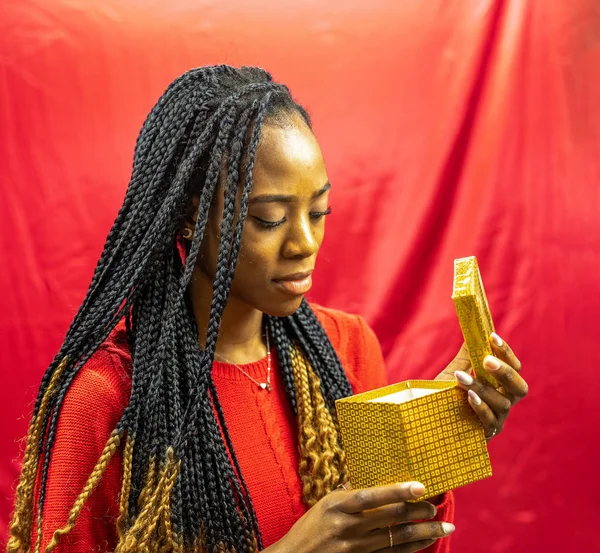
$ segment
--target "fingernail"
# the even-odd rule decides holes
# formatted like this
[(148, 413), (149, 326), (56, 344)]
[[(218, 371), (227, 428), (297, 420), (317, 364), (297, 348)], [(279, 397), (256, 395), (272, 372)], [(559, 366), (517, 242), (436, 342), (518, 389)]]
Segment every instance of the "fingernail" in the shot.
[(481, 405), (482, 401), (480, 397), (472, 390), (470, 390), (469, 389), (468, 394), (474, 404), (477, 406)]
[(499, 369), (501, 365), (497, 358), (489, 355), (485, 357), (484, 361), (484, 365), (489, 369), (494, 371)]
[(425, 491), (425, 488), (423, 484), (416, 482), (411, 484), (409, 489), (413, 496), (417, 497), (422, 495)]
[(442, 528), (443, 532), (447, 535), (453, 533), (455, 530), (455, 526), (452, 524), (447, 522), (443, 522), (442, 524)]
[(493, 341), (496, 346), (501, 347), (503, 344), (504, 343), (500, 336), (494, 332), (491, 335)]
[(456, 379), (462, 384), (467, 386), (472, 385), (474, 381), (472, 377), (466, 373), (462, 371), (456, 371), (455, 374)]

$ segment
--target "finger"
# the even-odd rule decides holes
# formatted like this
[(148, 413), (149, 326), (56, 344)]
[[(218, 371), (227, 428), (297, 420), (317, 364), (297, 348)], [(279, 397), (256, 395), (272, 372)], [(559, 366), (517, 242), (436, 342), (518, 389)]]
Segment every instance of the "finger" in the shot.
[[(484, 426), (486, 438), (489, 440), (501, 431), (512, 406), (511, 400), (494, 388), (475, 379), (463, 372), (457, 370), (456, 378), (461, 388), (466, 389), (469, 393), (469, 402), (472, 408), (476, 409), (476, 413), (480, 418)], [(478, 400), (482, 402), (478, 406)]]
[(469, 403), (482, 423), (484, 429), (485, 437), (488, 441), (493, 437), (501, 430), (501, 426), (494, 413), (487, 404), (483, 402), (477, 393), (471, 389), (468, 393), (468, 399)]
[(402, 502), (383, 506), (377, 509), (362, 512), (364, 524), (361, 526), (366, 530), (372, 530), (382, 528), (400, 523), (429, 520), (435, 517), (437, 513), (436, 507), (427, 501), (422, 501), (413, 503)]
[(490, 335), (490, 342), (495, 355), (504, 362), (511, 366), (515, 371), (520, 372), (522, 368), (521, 362), (519, 360), (515, 355), (509, 345), (499, 336), (495, 332)]
[(346, 493), (341, 501), (337, 506), (339, 510), (348, 514), (353, 514), (387, 505), (415, 499), (423, 495), (425, 489), (422, 483), (416, 482), (399, 483), (350, 491)]
[(438, 540), (434, 539), (424, 540), (408, 544), (404, 544), (390, 548), (386, 549), (385, 551), (397, 553), (411, 553), (423, 550), (429, 547), (434, 544)]
[(382, 549), (404, 544), (446, 537), (454, 532), (455, 528), (453, 524), (445, 522), (422, 522), (418, 523), (409, 523), (388, 527), (375, 531), (371, 534), (372, 538), (372, 550)]
[(512, 406), (512, 402), (510, 398), (503, 394), (498, 390), (460, 371), (457, 371), (456, 378), (460, 386), (466, 390), (473, 390), (489, 407), (493, 411), (496, 418), (501, 423), (505, 420)]
[(493, 376), (500, 385), (502, 389), (501, 393), (511, 400), (511, 404), (514, 405), (528, 394), (528, 384), (513, 367), (497, 358), (492, 356), (486, 356), (483, 363), (485, 368), (489, 374)]

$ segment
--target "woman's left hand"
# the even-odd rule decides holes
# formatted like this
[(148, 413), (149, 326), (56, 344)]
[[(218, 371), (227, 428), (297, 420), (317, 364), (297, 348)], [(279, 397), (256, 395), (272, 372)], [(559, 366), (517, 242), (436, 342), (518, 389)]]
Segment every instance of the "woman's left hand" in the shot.
[(484, 361), (484, 368), (495, 378), (500, 386), (496, 389), (492, 386), (472, 377), (467, 371), (472, 371), (467, 349), (464, 343), (457, 355), (442, 372), (437, 376), (435, 380), (457, 380), (460, 387), (468, 391), (468, 401), (481, 421), (485, 430), (485, 436), (488, 441), (502, 431), (503, 427), (512, 407), (528, 394), (528, 384), (519, 374), (522, 365), (506, 342), (499, 338), (495, 333), (490, 338), (490, 343), (495, 356), (487, 356)]

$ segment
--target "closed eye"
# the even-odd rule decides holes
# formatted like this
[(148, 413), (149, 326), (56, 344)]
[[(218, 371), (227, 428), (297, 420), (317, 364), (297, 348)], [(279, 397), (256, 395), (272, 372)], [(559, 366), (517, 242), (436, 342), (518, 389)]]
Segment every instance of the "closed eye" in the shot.
[[(285, 217), (280, 220), (276, 221), (271, 221), (265, 220), (255, 216), (252, 217), (258, 225), (266, 229), (274, 229), (280, 226), (288, 220)], [(312, 221), (319, 221), (324, 217), (330, 214), (332, 210), (329, 206), (325, 211), (317, 212), (310, 212), (309, 215)]]
[(266, 229), (273, 229), (281, 225), (286, 221), (285, 217), (282, 219), (278, 221), (268, 221), (255, 216), (253, 216), (253, 217), (257, 223), (261, 226)]
[(311, 212), (310, 215), (311, 219), (315, 220), (319, 220), (328, 215), (332, 213), (332, 209), (333, 208), (329, 207), (324, 211), (320, 212)]

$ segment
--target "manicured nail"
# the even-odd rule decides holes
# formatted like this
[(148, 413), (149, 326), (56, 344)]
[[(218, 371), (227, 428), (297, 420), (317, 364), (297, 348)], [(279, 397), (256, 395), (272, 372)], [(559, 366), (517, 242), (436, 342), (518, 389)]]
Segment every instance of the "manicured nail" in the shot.
[(484, 365), (490, 370), (494, 371), (499, 369), (501, 365), (498, 359), (492, 356), (486, 356), (484, 360)]
[(417, 497), (421, 496), (425, 492), (425, 488), (423, 484), (416, 482), (415, 482), (411, 484), (409, 489), (413, 496)]
[(473, 390), (469, 390), (468, 393), (469, 396), (474, 404), (477, 406), (481, 405), (482, 401), (478, 394), (476, 394)]
[(442, 528), (443, 532), (447, 535), (453, 533), (455, 530), (455, 526), (452, 524), (447, 522), (443, 522), (442, 524)]
[(500, 336), (494, 332), (491, 335), (493, 341), (496, 346), (501, 347), (503, 344), (504, 343)]
[(456, 371), (455, 374), (456, 379), (462, 384), (467, 386), (472, 385), (474, 381), (472, 377), (466, 373), (462, 371)]

